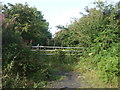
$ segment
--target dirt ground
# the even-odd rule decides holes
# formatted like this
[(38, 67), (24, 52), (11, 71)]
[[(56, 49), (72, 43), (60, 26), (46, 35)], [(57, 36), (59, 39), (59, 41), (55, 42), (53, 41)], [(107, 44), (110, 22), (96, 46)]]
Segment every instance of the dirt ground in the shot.
[(84, 79), (84, 76), (83, 76), (78, 72), (73, 71), (73, 72), (62, 71), (58, 71), (60, 72), (55, 75), (60, 76), (65, 76), (65, 78), (61, 80), (57, 81), (53, 81), (55, 80), (51, 81), (51, 88), (64, 88), (62, 89), (67, 88), (91, 88), (91, 85), (88, 83), (89, 82)]

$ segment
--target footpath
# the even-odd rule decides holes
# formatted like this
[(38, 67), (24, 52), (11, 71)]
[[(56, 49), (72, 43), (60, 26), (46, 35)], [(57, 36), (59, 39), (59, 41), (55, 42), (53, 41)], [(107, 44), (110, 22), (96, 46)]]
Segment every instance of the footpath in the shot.
[(54, 81), (51, 80), (51, 88), (62, 88), (60, 89), (69, 88), (91, 88), (91, 85), (88, 83), (89, 82), (84, 79), (84, 75), (83, 77), (79, 72), (74, 72), (76, 71), (70, 72), (65, 71), (61, 70), (63, 71), (58, 71), (60, 72), (55, 75), (60, 76), (65, 76), (65, 78), (61, 80), (57, 81), (52, 80)]

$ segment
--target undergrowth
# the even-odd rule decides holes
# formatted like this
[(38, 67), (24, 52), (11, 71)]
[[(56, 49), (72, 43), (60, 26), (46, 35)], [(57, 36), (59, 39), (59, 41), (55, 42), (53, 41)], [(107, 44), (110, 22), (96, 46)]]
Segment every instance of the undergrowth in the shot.
[(100, 88), (118, 88), (118, 77), (119, 79), (118, 71), (119, 73), (118, 64), (118, 58), (117, 54), (113, 56), (113, 53), (111, 56), (111, 52), (105, 51), (98, 54), (94, 55), (89, 55), (86, 57), (80, 57), (80, 60), (77, 66), (76, 65), (76, 69), (82, 73), (82, 74), (86, 76), (86, 79), (90, 81), (93, 86), (93, 87)]
[(77, 61), (76, 57), (65, 56), (63, 52), (61, 51), (56, 52), (56, 54), (52, 56), (43, 56), (39, 54), (42, 52), (38, 51), (33, 51), (33, 52), (28, 48), (15, 47), (17, 48), (17, 51), (20, 50), (19, 53), (18, 57), (15, 52), (14, 56), (13, 54), (14, 59), (9, 57), (10, 59), (6, 58), (5, 56), (7, 56), (8, 57), (9, 54), (4, 55), (4, 60), (6, 59), (7, 60), (3, 62), (3, 88), (43, 88), (47, 86), (48, 85), (50, 80), (60, 80), (64, 78), (65, 77), (60, 76), (56, 76), (54, 75), (60, 71), (61, 70), (73, 71), (73, 67)]

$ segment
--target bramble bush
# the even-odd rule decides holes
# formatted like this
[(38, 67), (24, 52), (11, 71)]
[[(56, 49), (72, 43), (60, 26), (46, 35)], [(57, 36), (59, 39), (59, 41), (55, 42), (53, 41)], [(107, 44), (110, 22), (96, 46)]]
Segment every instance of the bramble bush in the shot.
[[(114, 5), (112, 4), (105, 3), (101, 1), (97, 1), (99, 2), (95, 2), (95, 7), (91, 8), (86, 7), (85, 9), (87, 13), (88, 14), (81, 14), (83, 15), (80, 19), (76, 20), (69, 25), (63, 28), (62, 28), (60, 32), (56, 33), (54, 40), (58, 41), (59, 39), (58, 45), (67, 46), (67, 45), (72, 46), (77, 46), (84, 47), (86, 51), (85, 50), (80, 58), (80, 62), (79, 65), (81, 69), (79, 69), (83, 72), (87, 71), (87, 69), (90, 70), (96, 70), (100, 73), (98, 75), (101, 81), (106, 83), (106, 85), (109, 84), (114, 87), (118, 87), (118, 80), (119, 72), (120, 72), (118, 68), (119, 66), (118, 58), (119, 56), (119, 51), (118, 53), (119, 47), (118, 49), (119, 45), (120, 31), (119, 33), (120, 26), (119, 28), (120, 20), (120, 2), (118, 2), (115, 4)], [(72, 41), (71, 39), (72, 37)]]

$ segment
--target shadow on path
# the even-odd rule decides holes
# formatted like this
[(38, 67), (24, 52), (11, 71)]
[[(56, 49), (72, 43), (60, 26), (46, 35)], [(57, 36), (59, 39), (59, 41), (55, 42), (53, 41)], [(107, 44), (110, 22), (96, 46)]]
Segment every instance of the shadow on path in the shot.
[(59, 88), (63, 89), (70, 88), (89, 88), (92, 86), (86, 81), (85, 81), (84, 77), (82, 75), (81, 76), (79, 72), (74, 72), (76, 71), (71, 72), (63, 71), (58, 71), (60, 72), (55, 75), (60, 76), (65, 76), (65, 78), (64, 79), (59, 81), (53, 81), (55, 80), (52, 81), (51, 79), (51, 88)]

